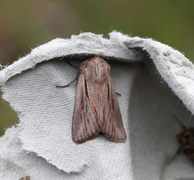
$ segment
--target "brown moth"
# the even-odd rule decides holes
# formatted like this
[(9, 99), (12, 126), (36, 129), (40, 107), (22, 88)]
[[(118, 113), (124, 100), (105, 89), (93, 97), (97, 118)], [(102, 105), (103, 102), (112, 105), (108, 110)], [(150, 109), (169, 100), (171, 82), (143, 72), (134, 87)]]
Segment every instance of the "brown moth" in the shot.
[(188, 128), (182, 124), (180, 120), (175, 116), (173, 117), (176, 118), (177, 121), (181, 126), (183, 130), (182, 132), (177, 135), (177, 138), (179, 142), (180, 146), (175, 155), (172, 159), (175, 159), (177, 155), (181, 153), (182, 152), (184, 152), (193, 162), (194, 160), (194, 128)]
[(121, 115), (117, 99), (117, 96), (113, 88), (110, 73), (110, 65), (106, 61), (99, 57), (93, 57), (81, 63), (78, 74), (77, 89), (74, 108), (72, 123), (72, 138), (75, 143), (83, 143), (88, 140), (95, 138), (100, 132), (104, 134), (108, 140), (118, 143), (122, 143), (126, 141), (126, 133), (123, 126)]
[(26, 177), (22, 177), (18, 180), (30, 180), (30, 176), (24, 176)]

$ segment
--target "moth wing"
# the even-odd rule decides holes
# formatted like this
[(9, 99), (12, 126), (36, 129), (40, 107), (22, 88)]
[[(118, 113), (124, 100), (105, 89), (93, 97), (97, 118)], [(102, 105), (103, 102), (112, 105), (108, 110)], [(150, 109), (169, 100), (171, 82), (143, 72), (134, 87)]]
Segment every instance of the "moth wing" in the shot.
[(77, 143), (82, 143), (88, 140), (92, 139), (97, 136), (100, 131), (100, 127), (97, 121), (96, 116), (96, 112), (94, 108), (89, 102), (87, 87), (87, 83), (90, 83), (88, 79), (87, 81), (84, 74), (80, 74), (79, 78), (78, 79), (77, 89), (75, 103), (73, 116), (72, 125), (72, 137), (74, 142)]
[(30, 180), (30, 176), (24, 176), (26, 177), (22, 177), (18, 180)]
[(118, 102), (116, 93), (115, 92), (113, 89), (113, 86), (110, 78), (109, 76), (108, 85), (108, 99), (105, 110), (104, 116), (104, 120), (102, 128), (102, 131), (108, 139), (114, 142), (121, 143), (126, 141), (126, 134), (125, 130), (123, 126), (122, 119)]

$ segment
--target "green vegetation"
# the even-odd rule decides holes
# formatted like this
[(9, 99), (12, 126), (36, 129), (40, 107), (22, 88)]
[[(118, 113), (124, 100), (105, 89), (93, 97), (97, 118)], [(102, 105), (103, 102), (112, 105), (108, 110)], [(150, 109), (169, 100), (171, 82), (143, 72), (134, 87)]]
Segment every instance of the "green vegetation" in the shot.
[[(0, 64), (6, 65), (11, 63), (18, 58), (27, 54), (35, 47), (58, 37), (68, 38), (73, 34), (78, 34), (81, 32), (91, 32), (99, 34), (103, 34), (106, 38), (109, 32), (116, 30), (133, 36), (150, 37), (170, 46), (184, 53), (189, 59), (194, 60), (194, 55), (193, 51), (194, 39), (193, 33), (194, 31), (194, 13), (193, 9), (194, 5), (194, 1), (189, 0), (185, 1), (178, 0), (176, 1), (162, 0), (164, 1), (154, 0), (145, 1), (143, 0), (133, 0), (129, 1), (125, 0), (84, 0), (80, 1), (74, 0), (58, 0), (54, 1), (50, 0), (46, 1), (31, 1), (20, 0), (16, 1), (0, 1)], [(0, 99), (0, 135), (2, 135), (5, 128), (9, 127), (17, 121), (17, 116), (15, 112), (13, 112), (7, 103)]]

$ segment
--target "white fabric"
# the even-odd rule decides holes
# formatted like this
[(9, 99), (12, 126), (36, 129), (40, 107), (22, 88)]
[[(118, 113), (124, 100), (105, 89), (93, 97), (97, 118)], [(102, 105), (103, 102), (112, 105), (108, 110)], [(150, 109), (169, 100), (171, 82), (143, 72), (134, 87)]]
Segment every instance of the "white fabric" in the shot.
[[(73, 179), (94, 180), (100, 179), (105, 180), (130, 180), (185, 179), (194, 178), (193, 164), (184, 154), (180, 155), (170, 164), (165, 163), (177, 152), (178, 144), (175, 135), (181, 131), (180, 125), (174, 120), (173, 115), (178, 116), (185, 125), (192, 126), (192, 115), (194, 111), (194, 81), (193, 77), (194, 65), (179, 52), (166, 45), (160, 43), (153, 40), (127, 36), (117, 32), (112, 32), (109, 39), (105, 39), (100, 35), (89, 33), (83, 33), (70, 39), (57, 39), (36, 48), (28, 55), (0, 71), (0, 82), (3, 92), (3, 96), (17, 112), (19, 117), (19, 124), (7, 130), (4, 136), (0, 138), (0, 180), (18, 179), (24, 176), (30, 176), (32, 180), (46, 179), (51, 180)], [(124, 125), (127, 132), (127, 142), (123, 144), (109, 142), (103, 135), (83, 144), (77, 145), (71, 140), (71, 125), (76, 86), (76, 82), (67, 88), (56, 88), (57, 85), (67, 84), (75, 78), (77, 70), (64, 61), (68, 60), (73, 64), (79, 66), (80, 62), (93, 54), (105, 57), (111, 66), (111, 75), (116, 92), (121, 94), (118, 98)]]

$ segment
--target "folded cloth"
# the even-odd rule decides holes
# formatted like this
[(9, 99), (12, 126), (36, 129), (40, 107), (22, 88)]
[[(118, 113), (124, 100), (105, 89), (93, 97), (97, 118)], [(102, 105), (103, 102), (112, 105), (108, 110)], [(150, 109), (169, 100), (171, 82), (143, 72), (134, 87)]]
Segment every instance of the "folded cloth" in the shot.
[[(171, 163), (167, 163), (176, 153), (179, 147), (176, 136), (182, 129), (174, 117), (178, 117), (184, 125), (192, 126), (194, 109), (194, 66), (184, 55), (170, 47), (154, 40), (124, 35), (118, 32), (111, 32), (108, 40), (99, 35), (88, 33), (82, 33), (69, 39), (56, 39), (36, 48), (29, 54), (0, 71), (0, 85), (2, 89), (4, 98), (18, 114), (19, 124), (7, 130), (0, 140), (0, 180), (17, 179), (28, 176), (33, 180), (45, 179), (50, 180), (61, 180), (65, 179), (80, 180), (140, 180), (179, 179), (194, 178), (194, 166), (189, 158), (181, 152)], [(109, 141), (103, 136), (99, 135), (94, 139), (78, 145), (72, 141), (71, 132), (72, 117), (75, 98), (76, 82), (65, 88), (59, 88), (55, 86), (62, 86), (72, 81), (76, 76), (78, 70), (71, 66), (68, 62), (78, 67), (81, 62), (95, 55), (102, 57), (111, 65), (111, 75), (115, 91), (122, 95), (118, 97), (124, 127), (127, 133), (127, 141), (123, 143), (116, 143)]]

